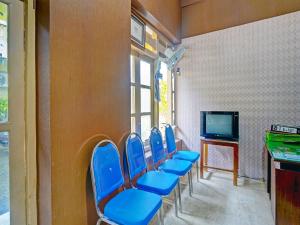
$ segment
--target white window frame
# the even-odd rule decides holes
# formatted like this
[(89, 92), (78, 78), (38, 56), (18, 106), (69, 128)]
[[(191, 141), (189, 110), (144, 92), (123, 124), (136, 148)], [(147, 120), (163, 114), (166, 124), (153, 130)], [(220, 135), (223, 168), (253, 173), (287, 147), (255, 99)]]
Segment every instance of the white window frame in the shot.
[[(151, 127), (153, 127), (155, 123), (154, 118), (155, 120), (154, 113), (154, 97), (153, 90), (154, 74), (153, 76), (154, 70), (154, 60), (150, 57), (133, 52), (132, 53), (132, 57), (133, 61), (135, 82), (131, 82), (131, 84), (130, 88), (135, 86), (135, 112), (131, 114), (131, 118), (135, 117), (135, 129), (130, 128), (132, 129), (131, 130), (136, 132), (141, 135), (141, 117), (144, 116), (150, 116), (151, 118)], [(144, 85), (141, 84), (140, 79), (141, 74), (140, 73), (140, 61), (144, 61), (150, 64), (150, 69), (151, 69), (150, 73), (151, 75), (150, 86)], [(151, 111), (149, 112), (141, 112), (141, 88), (149, 89), (151, 93)], [(148, 139), (144, 140), (143, 141), (147, 144), (149, 140)]]
[(0, 123), (0, 131), (9, 131), (9, 179), (10, 201), (10, 225), (27, 224), (26, 213), (26, 168), (25, 133), (25, 58), (24, 35), (24, 2), (17, 0), (2, 0), (0, 1), (8, 5), (8, 86), (8, 121), (6, 122)]

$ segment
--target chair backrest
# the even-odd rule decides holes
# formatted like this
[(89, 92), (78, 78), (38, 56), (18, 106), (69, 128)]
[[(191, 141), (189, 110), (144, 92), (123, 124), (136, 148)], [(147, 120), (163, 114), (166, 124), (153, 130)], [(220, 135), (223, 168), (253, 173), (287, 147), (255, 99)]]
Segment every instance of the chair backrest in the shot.
[(144, 150), (144, 146), (142, 141), (140, 137), (137, 133), (131, 133), (128, 137), (126, 143), (126, 150), (125, 148), (129, 176), (130, 180), (134, 179), (135, 177), (136, 176), (146, 169), (147, 169), (146, 158), (145, 160)]
[(112, 141), (108, 140), (103, 140), (96, 145), (93, 151), (90, 168), (91, 168), (91, 175), (96, 207), (99, 215), (99, 210), (98, 206), (101, 201), (102, 200), (113, 192), (121, 187), (124, 183), (124, 179), (122, 173), (120, 162), (120, 158), (118, 150), (116, 146)]
[(167, 124), (165, 127), (165, 134), (167, 146), (167, 150), (169, 154), (172, 153), (174, 153), (176, 151), (176, 147), (175, 136), (173, 130), (173, 129), (170, 124)]
[(152, 157), (154, 165), (158, 163), (161, 160), (166, 159), (166, 154), (164, 149), (162, 137), (161, 133), (159, 129), (155, 127), (153, 127), (151, 131), (150, 138), (150, 144), (152, 155)]

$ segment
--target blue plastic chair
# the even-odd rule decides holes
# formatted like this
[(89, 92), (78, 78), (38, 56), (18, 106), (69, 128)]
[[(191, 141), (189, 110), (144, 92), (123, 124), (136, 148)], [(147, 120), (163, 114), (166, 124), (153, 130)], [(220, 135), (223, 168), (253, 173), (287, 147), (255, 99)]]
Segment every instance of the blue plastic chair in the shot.
[[(191, 175), (192, 163), (184, 160), (174, 159), (167, 159), (167, 154), (165, 151), (164, 147), (161, 133), (159, 129), (155, 127), (151, 130), (150, 138), (150, 142), (151, 150), (152, 154), (153, 164), (154, 167), (158, 167), (158, 169), (166, 172), (175, 174), (181, 177), (188, 175), (189, 193), (191, 197)], [(180, 182), (179, 183), (179, 201), (180, 211), (182, 211), (181, 197), (181, 193)]]
[[(196, 164), (197, 172), (197, 180), (199, 180), (199, 161), (200, 155), (198, 152), (186, 150), (177, 151), (176, 143), (175, 140), (175, 136), (172, 128), (171, 125), (167, 124), (165, 126), (165, 134), (167, 146), (168, 153), (173, 156), (171, 157), (174, 159), (186, 160), (194, 164)], [(193, 187), (192, 185), (192, 189), (193, 191)]]
[[(179, 178), (176, 174), (166, 173), (162, 171), (148, 171), (147, 168), (146, 158), (144, 152), (144, 146), (142, 141), (140, 137), (137, 133), (131, 133), (128, 137), (126, 143), (126, 151), (125, 149), (128, 172), (130, 181), (133, 187), (134, 183), (135, 178), (136, 179), (135, 186), (139, 189), (157, 194), (163, 197), (169, 196), (174, 190), (174, 197), (175, 213), (178, 217), (177, 199), (176, 192), (176, 186), (179, 182)], [(165, 203), (169, 203), (167, 199), (165, 199)]]
[[(95, 202), (97, 213), (99, 217), (97, 224), (98, 225), (103, 221), (109, 224), (136, 225), (147, 225), (159, 211), (162, 205), (162, 200), (160, 196), (153, 193), (148, 192), (136, 189), (124, 189), (124, 180), (120, 164), (120, 158), (118, 150), (115, 144), (109, 140), (103, 140), (96, 145), (93, 151), (90, 168)], [(105, 204), (103, 212), (101, 211), (100, 206), (101, 201), (108, 198), (110, 194), (111, 194), (121, 188), (124, 190), (116, 195)]]

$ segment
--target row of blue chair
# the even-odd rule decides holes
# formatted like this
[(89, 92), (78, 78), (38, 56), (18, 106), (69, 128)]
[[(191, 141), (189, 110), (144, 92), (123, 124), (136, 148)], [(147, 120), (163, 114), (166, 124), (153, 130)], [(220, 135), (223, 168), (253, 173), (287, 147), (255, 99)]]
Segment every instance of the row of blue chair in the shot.
[[(135, 133), (131, 133), (127, 138), (125, 151), (126, 161), (124, 166), (128, 171), (131, 188), (125, 189), (120, 160), (119, 152), (115, 144), (109, 140), (104, 140), (97, 144), (94, 149), (91, 161), (91, 175), (93, 187), (96, 208), (99, 218), (97, 225), (103, 221), (109, 224), (140, 225), (147, 225), (158, 213), (160, 223), (164, 225), (163, 214), (163, 200), (168, 203), (166, 199), (173, 191), (174, 195), (175, 214), (178, 215), (176, 188), (178, 188), (179, 207), (182, 212), (180, 178), (188, 174), (190, 196), (192, 191), (192, 164), (197, 162), (198, 166), (199, 153), (188, 151), (176, 151), (175, 137), (171, 126), (167, 125), (165, 130), (166, 134), (167, 152), (165, 152), (161, 133), (156, 127), (151, 130), (150, 140), (150, 144), (153, 162), (153, 170), (149, 172), (146, 160), (143, 143), (139, 135)], [(102, 211), (99, 204), (110, 195), (120, 189), (122, 190), (106, 203)]]

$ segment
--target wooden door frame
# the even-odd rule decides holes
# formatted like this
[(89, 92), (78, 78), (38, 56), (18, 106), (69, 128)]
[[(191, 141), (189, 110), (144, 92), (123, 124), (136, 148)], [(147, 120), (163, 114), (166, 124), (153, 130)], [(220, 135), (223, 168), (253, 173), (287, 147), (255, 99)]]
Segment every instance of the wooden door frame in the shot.
[(19, 0), (2, 0), (0, 1), (8, 5), (9, 14), (8, 19), (8, 81), (9, 85), (8, 89), (9, 103), (9, 119), (8, 123), (0, 125), (1, 130), (5, 130), (9, 131), (9, 148), (14, 150), (9, 152), (10, 212), (10, 225), (28, 224), (33, 225), (37, 225), (37, 200), (36, 196), (37, 190), (37, 176), (36, 153), (36, 101), (35, 66), (35, 19), (34, 0), (27, 0), (26, 2)]
[(35, 27), (35, 18), (36, 14), (35, 9), (35, 0), (27, 0), (25, 4), (25, 72), (25, 137), (26, 159), (27, 172), (26, 181), (26, 224), (31, 225), (37, 225), (37, 163), (36, 140), (36, 90), (35, 47), (35, 39), (36, 34)]

